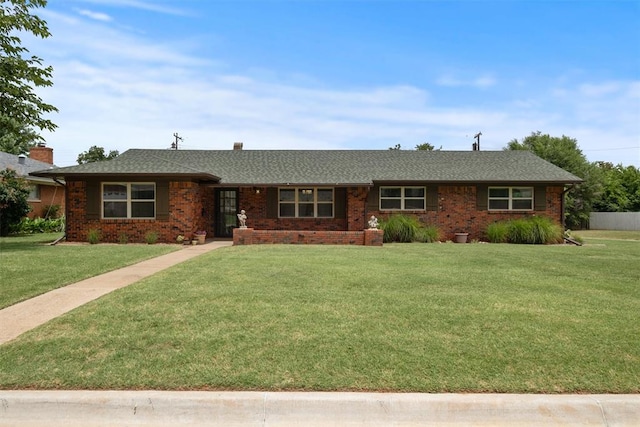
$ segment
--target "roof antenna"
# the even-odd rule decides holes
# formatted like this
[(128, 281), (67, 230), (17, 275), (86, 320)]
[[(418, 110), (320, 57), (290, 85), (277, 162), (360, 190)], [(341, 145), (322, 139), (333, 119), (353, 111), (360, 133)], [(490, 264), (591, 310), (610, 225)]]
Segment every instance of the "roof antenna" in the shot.
[(176, 131), (173, 135), (173, 136), (175, 139), (175, 140), (171, 145), (171, 149), (176, 150), (178, 150), (178, 142), (183, 140), (183, 138), (179, 136), (177, 132)]
[(476, 142), (473, 143), (473, 151), (480, 151), (480, 137), (482, 134), (483, 133), (479, 132), (475, 135), (474, 134), (474, 139), (476, 139)]

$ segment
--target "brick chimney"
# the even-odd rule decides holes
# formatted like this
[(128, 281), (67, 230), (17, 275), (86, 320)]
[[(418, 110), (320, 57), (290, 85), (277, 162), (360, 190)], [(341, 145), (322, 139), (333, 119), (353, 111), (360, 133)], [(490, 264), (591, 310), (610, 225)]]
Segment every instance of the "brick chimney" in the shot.
[(235, 142), (233, 146), (233, 150), (242, 150), (243, 148), (243, 143), (241, 142)]
[(48, 147), (43, 143), (38, 143), (37, 146), (31, 148), (29, 152), (29, 158), (35, 160), (43, 162), (50, 164), (53, 164), (53, 149)]

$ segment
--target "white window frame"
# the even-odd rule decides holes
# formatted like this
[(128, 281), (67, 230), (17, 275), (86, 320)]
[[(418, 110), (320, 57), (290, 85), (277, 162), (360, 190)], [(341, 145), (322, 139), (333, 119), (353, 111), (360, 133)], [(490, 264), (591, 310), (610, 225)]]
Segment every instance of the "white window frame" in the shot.
[[(488, 204), (487, 206), (489, 211), (522, 211), (522, 212), (534, 210), (534, 199), (535, 193), (533, 187), (521, 187), (517, 186), (511, 187), (499, 187), (496, 186), (488, 188)], [(513, 208), (513, 201), (522, 201), (524, 200), (530, 200), (530, 208), (522, 209), (517, 208)], [(507, 197), (491, 197), (491, 189), (498, 190), (508, 190), (509, 193)], [(491, 201), (508, 201), (508, 208), (491, 208)], [(531, 197), (513, 197), (514, 190), (525, 190), (530, 191)]]
[[(101, 182), (101, 219), (156, 219), (157, 199), (157, 188), (155, 182)], [(105, 202), (111, 202), (115, 202), (126, 203), (127, 208), (127, 212), (126, 216), (118, 217), (115, 216), (105, 217)], [(132, 185), (153, 185), (154, 199), (132, 199)], [(126, 199), (111, 199), (105, 198), (104, 191), (105, 185), (115, 185), (126, 186), (127, 195)], [(145, 217), (132, 216), (132, 204), (137, 203), (138, 202), (144, 202), (148, 203), (153, 202), (153, 209), (154, 211), (153, 216)]]
[[(303, 219), (307, 218), (320, 219), (328, 219), (335, 218), (335, 189), (330, 187), (314, 187), (310, 186), (308, 187), (300, 186), (298, 187), (284, 187), (278, 188), (278, 218), (290, 218)], [(300, 204), (310, 204), (313, 203), (313, 216), (300, 216)], [(305, 190), (313, 190), (313, 201), (308, 202), (299, 200), (300, 191), (304, 191)], [(318, 190), (331, 190), (331, 200), (330, 202), (318, 200)], [(294, 205), (294, 216), (281, 216), (281, 205)], [(318, 205), (331, 205), (331, 216), (318, 216)], [(294, 191), (294, 201), (281, 201), (281, 191), (285, 190)]]
[[(422, 211), (426, 210), (426, 204), (427, 188), (424, 186), (380, 186), (379, 191), (379, 202), (378, 206), (380, 211)], [(400, 200), (400, 208), (382, 208), (382, 200)], [(419, 189), (423, 190), (424, 197), (406, 197), (406, 189)], [(400, 189), (400, 197), (383, 197), (383, 189)], [(423, 208), (406, 208), (406, 200), (422, 200)]]

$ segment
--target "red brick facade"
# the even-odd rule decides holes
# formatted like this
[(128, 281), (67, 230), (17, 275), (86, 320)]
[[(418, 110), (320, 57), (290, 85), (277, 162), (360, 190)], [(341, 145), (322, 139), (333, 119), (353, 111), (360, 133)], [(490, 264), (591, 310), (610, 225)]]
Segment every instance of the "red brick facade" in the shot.
[(45, 217), (47, 208), (52, 205), (57, 205), (61, 208), (58, 211), (58, 216), (63, 216), (65, 213), (65, 187), (61, 185), (49, 185), (39, 184), (39, 199), (35, 200), (28, 200), (28, 204), (31, 206), (32, 210), (27, 216), (31, 219), (38, 217)]
[[(86, 241), (88, 229), (100, 230), (102, 242), (118, 242), (125, 238), (130, 242), (144, 242), (144, 236), (149, 231), (157, 231), (160, 242), (175, 242), (178, 235), (191, 236), (195, 230), (206, 230), (209, 237), (214, 237), (215, 209), (214, 188), (190, 181), (171, 181), (168, 185), (168, 216), (153, 220), (119, 219), (89, 219), (87, 213), (87, 183), (82, 181), (67, 180), (67, 239), (71, 241)], [(240, 187), (238, 191), (238, 209), (245, 209), (248, 217), (247, 224), (252, 231), (236, 235), (246, 243), (271, 243), (277, 240), (286, 243), (369, 244), (378, 244), (376, 236), (368, 236), (372, 241), (367, 241), (364, 231), (368, 227), (367, 220), (372, 214), (383, 220), (393, 213), (367, 209), (368, 187), (348, 187), (340, 190), (345, 199), (344, 216), (333, 218), (280, 218), (268, 212), (267, 187)], [(473, 185), (438, 185), (437, 190), (437, 210), (404, 211), (400, 213), (416, 216), (423, 223), (440, 228), (442, 240), (452, 240), (456, 232), (469, 232), (469, 239), (485, 239), (485, 228), (493, 222), (534, 215), (546, 215), (561, 225), (563, 186), (546, 186), (546, 202), (543, 209), (527, 212), (490, 211), (477, 208), (477, 187)]]

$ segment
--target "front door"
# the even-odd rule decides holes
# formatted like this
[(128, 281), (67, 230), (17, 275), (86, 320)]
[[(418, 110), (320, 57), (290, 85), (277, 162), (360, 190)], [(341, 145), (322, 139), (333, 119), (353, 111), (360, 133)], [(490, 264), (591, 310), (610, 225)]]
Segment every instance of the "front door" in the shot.
[(216, 237), (233, 237), (233, 228), (237, 227), (237, 201), (238, 189), (233, 189), (220, 188), (216, 190), (216, 202), (215, 233)]

